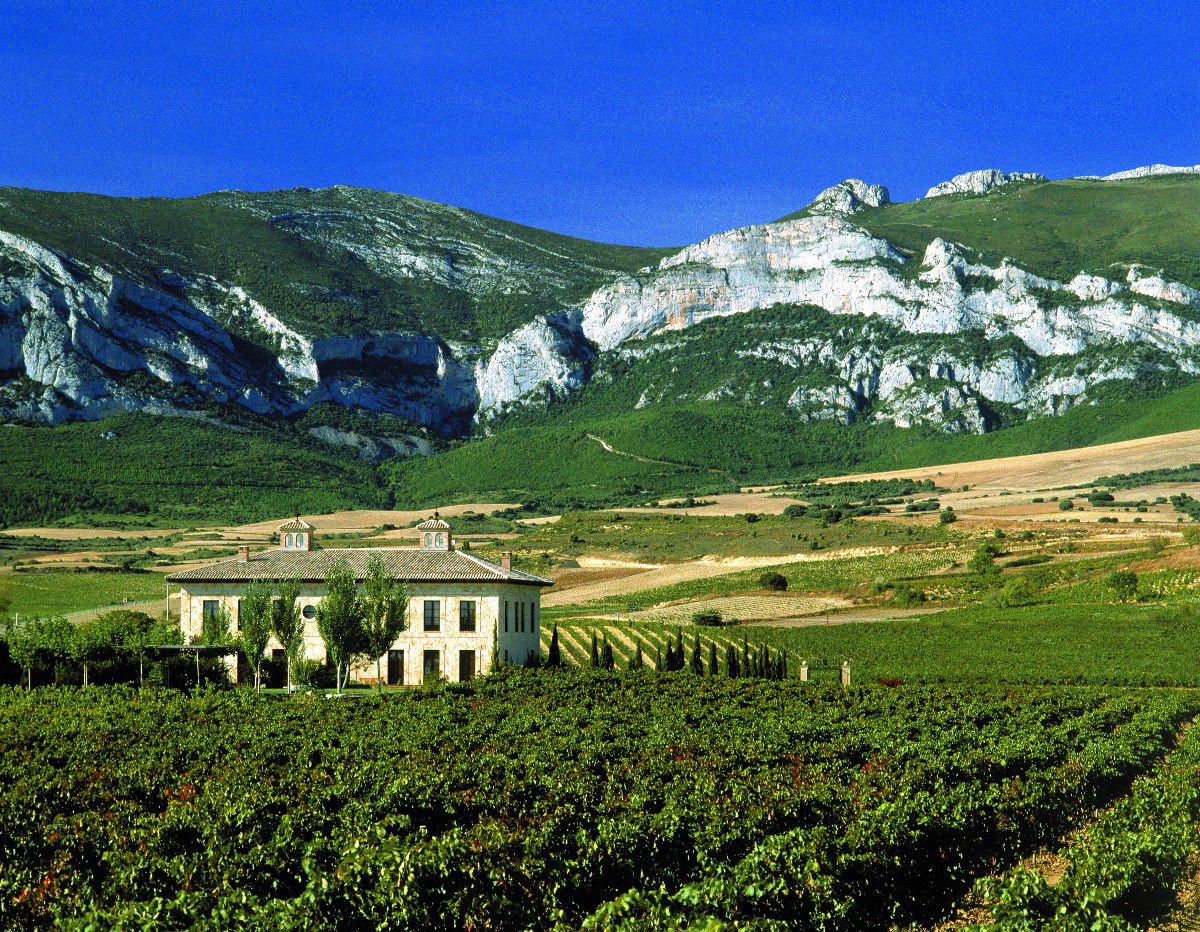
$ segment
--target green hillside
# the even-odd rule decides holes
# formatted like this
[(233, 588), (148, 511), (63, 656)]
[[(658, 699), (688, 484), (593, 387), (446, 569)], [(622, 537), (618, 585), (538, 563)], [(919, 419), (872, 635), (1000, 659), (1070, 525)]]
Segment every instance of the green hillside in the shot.
[(918, 254), (937, 236), (975, 248), (991, 263), (1007, 256), (1036, 273), (1066, 281), (1082, 271), (1123, 279), (1127, 263), (1134, 262), (1165, 270), (1171, 278), (1200, 288), (1200, 258), (1195, 247), (1200, 238), (1200, 175), (1171, 175), (1114, 182), (1071, 180), (1021, 184), (1002, 188), (983, 196), (950, 195), (888, 205), (856, 213), (854, 221), (902, 248)]
[(39, 525), (61, 519), (104, 526), (186, 525), (195, 523), (253, 521), (292, 513), (386, 506), (387, 496), (370, 466), (297, 432), (234, 430), (190, 418), (122, 415), (99, 422), (69, 424), (55, 427), (0, 426), (0, 525)]
[[(617, 246), (582, 240), (403, 195), (348, 187), (262, 192), (218, 192), (190, 198), (132, 198), (0, 187), (0, 229), (37, 240), (82, 262), (103, 264), (170, 291), (166, 270), (188, 276), (209, 276), (241, 286), (285, 321), (313, 335), (354, 333), (374, 329), (413, 329), (453, 339), (501, 336), (541, 312), (585, 296), (618, 271), (631, 271), (653, 263), (673, 250)], [(387, 250), (397, 246), (439, 259), (461, 244), (503, 257), (515, 271), (511, 282), (470, 292), (396, 270)]]
[[(1043, 417), (982, 435), (946, 435), (929, 428), (900, 429), (886, 424), (859, 424), (847, 427), (826, 422), (806, 423), (792, 412), (700, 402), (684, 407), (667, 406), (596, 418), (562, 415), (553, 426), (519, 426), (463, 445), (438, 457), (387, 462), (382, 466), (399, 504), (416, 505), (445, 501), (506, 500), (523, 497), (552, 507), (628, 504), (657, 496), (730, 490), (738, 486), (860, 471), (882, 471), (1075, 448), (1200, 427), (1200, 382), (1157, 398), (1108, 402), (1074, 409), (1056, 417)], [(601, 438), (623, 453), (666, 461), (658, 464), (604, 451), (588, 434)]]

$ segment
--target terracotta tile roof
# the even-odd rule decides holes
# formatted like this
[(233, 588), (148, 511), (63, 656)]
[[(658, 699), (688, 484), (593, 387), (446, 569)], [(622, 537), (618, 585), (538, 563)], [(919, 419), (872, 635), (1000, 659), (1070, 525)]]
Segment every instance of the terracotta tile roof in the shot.
[(277, 530), (281, 532), (310, 530), (314, 527), (298, 516), (280, 525)]
[(417, 530), (446, 530), (450, 529), (450, 525), (435, 514), (435, 516), (415, 526)]
[(244, 582), (294, 579), (310, 582), (322, 582), (330, 565), (339, 560), (345, 562), (360, 580), (365, 580), (370, 557), (378, 553), (387, 569), (397, 580), (416, 582), (504, 582), (541, 586), (553, 585), (553, 581), (516, 569), (506, 570), (499, 565), (462, 551), (432, 551), (407, 548), (331, 548), (312, 551), (270, 550), (252, 554), (246, 563), (235, 558), (168, 575), (168, 582), (210, 581), (215, 582)]

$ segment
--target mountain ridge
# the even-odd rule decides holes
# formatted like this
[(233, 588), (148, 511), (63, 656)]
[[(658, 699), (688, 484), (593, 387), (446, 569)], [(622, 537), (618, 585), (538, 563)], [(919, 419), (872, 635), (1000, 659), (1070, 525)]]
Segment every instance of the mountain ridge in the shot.
[[(933, 429), (942, 433), (981, 434), (1078, 407), (1169, 392), (1200, 376), (1200, 263), (1191, 244), (1200, 238), (1200, 176), (1149, 170), (1121, 180), (1045, 180), (1031, 173), (973, 172), (951, 179), (952, 192), (893, 204), (885, 187), (851, 179), (825, 190), (805, 209), (773, 222), (724, 231), (680, 250), (624, 247), (560, 236), (436, 202), (350, 186), (254, 193), (225, 191), (181, 199), (122, 199), (0, 188), (0, 418), (21, 424), (55, 424), (132, 412), (201, 415), (216, 423), (298, 424), (321, 445), (342, 443), (366, 457), (436, 453), (447, 438), (467, 439), (505, 430), (530, 412), (556, 416), (592, 410), (602, 395), (606, 412), (676, 404), (739, 406), (806, 423)], [(329, 408), (349, 411), (351, 424), (309, 417)], [(707, 327), (716, 318), (738, 319), (733, 327)]]

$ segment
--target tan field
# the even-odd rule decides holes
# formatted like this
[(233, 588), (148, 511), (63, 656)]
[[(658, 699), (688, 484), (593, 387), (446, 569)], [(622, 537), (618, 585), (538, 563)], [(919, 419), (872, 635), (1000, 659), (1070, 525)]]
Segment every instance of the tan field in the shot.
[(851, 475), (825, 480), (835, 482), (895, 478), (931, 478), (941, 487), (956, 488), (963, 486), (997, 489), (1044, 489), (1087, 484), (1102, 476), (1184, 466), (1200, 462), (1200, 430), (1187, 431), (1077, 449), (894, 471)]

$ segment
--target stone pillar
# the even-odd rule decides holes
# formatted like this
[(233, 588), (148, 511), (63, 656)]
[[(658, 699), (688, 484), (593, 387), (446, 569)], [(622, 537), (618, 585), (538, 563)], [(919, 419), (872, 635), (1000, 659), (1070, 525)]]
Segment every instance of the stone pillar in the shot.
[(841, 685), (846, 686), (850, 686), (850, 665), (849, 661), (844, 661), (841, 666), (840, 673), (840, 677)]
[(800, 664), (799, 680), (803, 682), (807, 682), (809, 677), (809, 664), (805, 661)]

